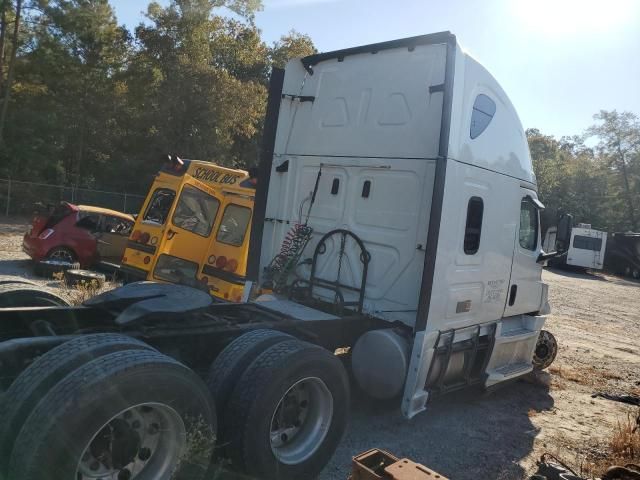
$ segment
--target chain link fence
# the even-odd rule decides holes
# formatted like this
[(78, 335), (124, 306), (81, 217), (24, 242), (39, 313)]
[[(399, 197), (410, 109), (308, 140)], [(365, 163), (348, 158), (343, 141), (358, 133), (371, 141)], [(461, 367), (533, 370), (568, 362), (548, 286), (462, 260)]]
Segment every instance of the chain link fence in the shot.
[(116, 192), (104, 191), (78, 187), (19, 181), (11, 179), (0, 179), (0, 214), (11, 215), (32, 215), (35, 204), (54, 205), (61, 201), (65, 201), (75, 204), (97, 206), (134, 214), (138, 213), (146, 197), (140, 195)]

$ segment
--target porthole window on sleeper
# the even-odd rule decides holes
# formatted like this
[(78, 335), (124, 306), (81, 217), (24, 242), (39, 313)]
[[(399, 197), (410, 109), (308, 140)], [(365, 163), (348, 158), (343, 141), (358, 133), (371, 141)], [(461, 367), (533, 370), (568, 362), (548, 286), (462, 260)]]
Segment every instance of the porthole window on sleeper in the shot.
[(477, 138), (487, 128), (495, 114), (496, 110), (496, 105), (494, 101), (486, 95), (480, 93), (476, 98), (473, 107), (470, 128), (470, 138), (473, 139)]

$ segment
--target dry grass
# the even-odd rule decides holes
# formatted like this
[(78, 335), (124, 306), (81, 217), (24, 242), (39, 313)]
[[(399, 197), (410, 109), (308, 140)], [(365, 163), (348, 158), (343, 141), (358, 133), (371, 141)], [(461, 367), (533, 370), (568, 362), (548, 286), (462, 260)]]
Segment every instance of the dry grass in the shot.
[(114, 285), (110, 285), (107, 281), (101, 288), (96, 281), (82, 281), (75, 285), (71, 286), (64, 281), (64, 273), (54, 274), (54, 279), (59, 280), (62, 291), (61, 294), (73, 305), (80, 305), (96, 295), (112, 289)]
[(640, 428), (636, 429), (638, 420), (640, 417), (640, 410), (634, 413), (630, 412), (625, 416), (619, 419), (610, 436), (605, 443), (592, 447), (584, 453), (581, 469), (583, 474), (592, 477), (599, 477), (612, 465), (640, 464)]
[[(602, 384), (602, 380), (621, 380), (624, 378), (611, 371), (603, 369), (599, 369), (593, 366), (577, 368), (573, 368), (559, 365), (561, 366), (552, 366), (548, 369), (551, 374), (562, 379), (587, 386), (597, 386)], [(560, 386), (558, 383), (556, 386)]]

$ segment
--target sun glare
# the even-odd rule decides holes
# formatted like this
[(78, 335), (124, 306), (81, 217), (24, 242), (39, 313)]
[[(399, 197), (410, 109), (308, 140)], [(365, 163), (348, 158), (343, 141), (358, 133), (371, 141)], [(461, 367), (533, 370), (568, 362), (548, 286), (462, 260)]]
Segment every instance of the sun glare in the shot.
[(624, 24), (635, 23), (640, 31), (640, 1), (636, 0), (511, 0), (507, 3), (512, 7), (514, 15), (526, 28), (548, 35), (559, 36), (608, 32)]

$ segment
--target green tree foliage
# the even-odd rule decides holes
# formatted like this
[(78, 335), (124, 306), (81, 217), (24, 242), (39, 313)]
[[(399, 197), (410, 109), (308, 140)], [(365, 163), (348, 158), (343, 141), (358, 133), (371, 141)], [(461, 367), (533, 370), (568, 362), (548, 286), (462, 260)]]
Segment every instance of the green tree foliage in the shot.
[[(556, 224), (559, 215), (563, 213), (573, 213), (576, 222), (589, 223), (598, 228), (610, 231), (637, 231), (638, 208), (640, 204), (640, 127), (637, 116), (628, 112), (602, 111), (593, 117), (598, 123), (588, 129), (585, 135), (559, 139), (543, 134), (537, 129), (527, 129), (527, 136), (538, 184), (540, 198), (547, 207), (543, 214), (543, 230)], [(594, 145), (592, 149), (585, 144), (585, 140)]]
[[(146, 20), (132, 32), (119, 25), (108, 0), (0, 0), (0, 111), (6, 111), (0, 142), (0, 177), (5, 177), (145, 193), (152, 175), (157, 171), (160, 153), (174, 152), (184, 157), (211, 160), (223, 165), (247, 167), (257, 164), (270, 68), (284, 66), (290, 58), (301, 57), (317, 52), (309, 36), (291, 30), (270, 46), (264, 42), (253, 18), (262, 7), (261, 0), (172, 0), (165, 7), (154, 2), (147, 5)], [(602, 111), (594, 117), (595, 123), (583, 136), (555, 138), (532, 128), (527, 133), (541, 198), (548, 207), (543, 216), (544, 227), (554, 225), (560, 212), (571, 212), (577, 220), (608, 230), (639, 230), (640, 215), (640, 127), (638, 117), (630, 112)]]
[[(272, 65), (282, 65), (293, 55), (301, 56), (316, 52), (308, 36), (290, 32), (272, 46), (266, 45), (253, 21), (254, 14), (262, 8), (261, 0), (173, 0), (165, 7), (153, 2), (147, 6), (146, 19), (132, 33), (119, 25), (108, 0), (23, 0), (23, 24), (17, 43), (17, 59), (6, 124), (4, 146), (0, 148), (0, 176), (123, 190), (143, 193), (151, 174), (157, 172), (159, 153), (175, 152), (184, 157), (210, 160), (224, 165), (248, 167), (255, 164), (258, 157), (269, 75)], [(6, 4), (3, 26), (7, 26), (15, 16), (16, 0), (0, 0), (0, 7)], [(6, 59), (11, 57), (12, 34), (8, 31), (0, 78), (6, 86)], [(0, 100), (7, 89), (0, 86)]]

